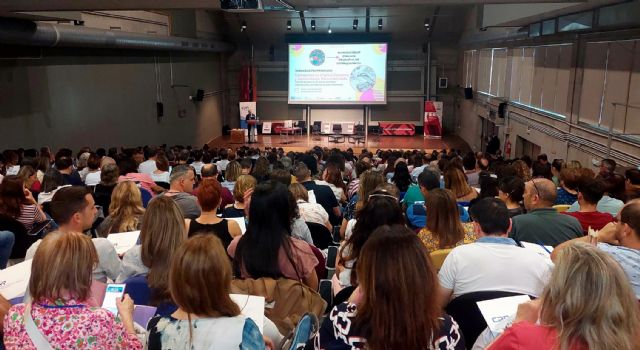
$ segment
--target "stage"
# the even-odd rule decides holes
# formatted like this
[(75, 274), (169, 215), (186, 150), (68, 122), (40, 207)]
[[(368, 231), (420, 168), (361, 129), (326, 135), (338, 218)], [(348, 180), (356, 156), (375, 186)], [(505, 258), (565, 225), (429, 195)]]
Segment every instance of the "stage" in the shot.
[(257, 143), (232, 143), (231, 135), (223, 135), (212, 140), (207, 144), (211, 147), (220, 148), (224, 147), (233, 148), (237, 148), (243, 145), (262, 148), (269, 147), (281, 147), (287, 151), (302, 152), (310, 149), (316, 146), (332, 148), (337, 148), (344, 150), (351, 148), (356, 152), (360, 152), (364, 148), (374, 151), (378, 149), (409, 150), (417, 149), (419, 150), (448, 149), (452, 148), (466, 151), (470, 150), (469, 146), (459, 136), (445, 136), (441, 139), (432, 139), (426, 138), (421, 135), (417, 136), (370, 136), (366, 138), (364, 143), (351, 143), (349, 139), (349, 135), (344, 135), (344, 142), (338, 143), (328, 141), (328, 135), (289, 135), (285, 136), (275, 135), (257, 135)]

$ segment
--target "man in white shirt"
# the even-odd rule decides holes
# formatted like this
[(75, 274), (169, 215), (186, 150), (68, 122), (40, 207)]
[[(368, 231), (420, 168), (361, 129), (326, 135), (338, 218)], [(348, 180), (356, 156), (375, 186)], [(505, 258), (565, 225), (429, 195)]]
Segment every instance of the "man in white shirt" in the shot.
[(219, 174), (220, 173), (224, 173), (229, 162), (228, 157), (229, 153), (227, 149), (223, 149), (220, 151), (220, 155), (221, 159), (215, 163), (218, 169)]
[(158, 147), (151, 145), (153, 146), (149, 146), (145, 152), (145, 156), (147, 157), (147, 160), (139, 164), (138, 169), (138, 173), (150, 174), (157, 169), (156, 164), (156, 159), (158, 151)]
[(549, 257), (544, 257), (535, 251), (520, 247), (507, 234), (512, 226), (508, 210), (505, 203), (495, 198), (485, 198), (472, 205), (470, 213), (478, 240), (474, 243), (464, 245), (454, 248), (445, 260), (439, 272), (439, 278), (441, 286), (441, 296), (440, 300), (442, 307), (446, 307), (450, 300), (465, 294), (483, 291), (505, 291), (525, 294), (538, 297), (540, 295), (551, 272), (553, 265)]
[[(51, 215), (55, 222), (59, 225), (58, 234), (64, 234), (68, 232), (83, 232), (91, 228), (97, 213), (94, 200), (92, 196), (85, 187), (79, 186), (68, 186), (58, 190), (51, 201)], [(108, 278), (114, 280), (116, 279), (120, 270), (121, 264), (120, 260), (112, 243), (105, 238), (94, 238), (92, 240), (96, 249), (99, 261), (97, 266), (93, 270), (93, 279), (102, 282), (106, 283)], [(25, 260), (32, 259), (38, 247), (42, 240), (38, 240), (27, 250)]]

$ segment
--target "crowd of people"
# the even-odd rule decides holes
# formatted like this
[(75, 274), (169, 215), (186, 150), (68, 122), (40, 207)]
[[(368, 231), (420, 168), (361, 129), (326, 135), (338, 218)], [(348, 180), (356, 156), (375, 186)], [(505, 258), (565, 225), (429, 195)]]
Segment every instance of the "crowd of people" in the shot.
[[(620, 169), (612, 159), (602, 159), (596, 172), (576, 161), (548, 160), (547, 155), (510, 159), (459, 150), (355, 151), (316, 147), (305, 152), (286, 152), (280, 148), (197, 148), (165, 145), (133, 148), (83, 149), (76, 153), (66, 147), (54, 153), (48, 148), (7, 150), (0, 155), (0, 268), (32, 259), (29, 286), (22, 301), (0, 299), (4, 347), (8, 349), (141, 349), (277, 349), (306, 312), (316, 313), (322, 323), (306, 342), (306, 349), (635, 349), (640, 342), (638, 302), (640, 287), (640, 169)], [(487, 331), (480, 334), (468, 331), (466, 315), (477, 311), (474, 305), (461, 313), (452, 307), (480, 292), (527, 295), (533, 300), (519, 306), (515, 318), (500, 335)], [(249, 290), (267, 298), (263, 325), (247, 317), (228, 294)], [(126, 295), (117, 301), (117, 315), (99, 307), (96, 290), (111, 282), (126, 284)], [(120, 256), (107, 238), (110, 234), (140, 230), (139, 243)], [(155, 315), (146, 325), (133, 322), (134, 304), (156, 307)]]

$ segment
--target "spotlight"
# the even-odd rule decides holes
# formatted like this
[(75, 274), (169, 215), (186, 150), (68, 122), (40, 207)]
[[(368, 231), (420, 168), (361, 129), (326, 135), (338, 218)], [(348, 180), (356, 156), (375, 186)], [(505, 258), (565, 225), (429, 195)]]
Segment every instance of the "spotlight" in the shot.
[(331, 34), (332, 32), (331, 26), (329, 23), (328, 29), (328, 33)]
[(357, 30), (358, 24), (358, 19), (354, 19), (353, 22), (353, 30)]
[(287, 30), (290, 31), (291, 29), (291, 20), (287, 20)]
[(383, 19), (381, 18), (379, 18), (378, 23), (378, 30), (382, 30), (383, 26)]
[(247, 29), (247, 25), (246, 21), (242, 21), (241, 28), (241, 30), (239, 31), (243, 32)]
[(316, 28), (316, 24), (315, 20), (311, 20), (311, 30), (315, 31)]
[(427, 30), (430, 29), (430, 22), (429, 18), (425, 18), (424, 25), (425, 28), (427, 28)]

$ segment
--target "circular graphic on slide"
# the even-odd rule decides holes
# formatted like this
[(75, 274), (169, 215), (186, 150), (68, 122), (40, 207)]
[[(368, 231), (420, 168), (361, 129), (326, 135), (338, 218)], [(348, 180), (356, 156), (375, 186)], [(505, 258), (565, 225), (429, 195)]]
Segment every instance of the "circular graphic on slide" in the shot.
[(323, 51), (318, 49), (316, 49), (311, 52), (309, 57), (310, 59), (311, 64), (315, 66), (319, 66), (323, 64), (325, 61), (325, 55)]
[(360, 65), (352, 70), (350, 77), (350, 83), (352, 88), (360, 92), (368, 91), (374, 87), (376, 80), (376, 75), (374, 71), (371, 67), (364, 65)]

